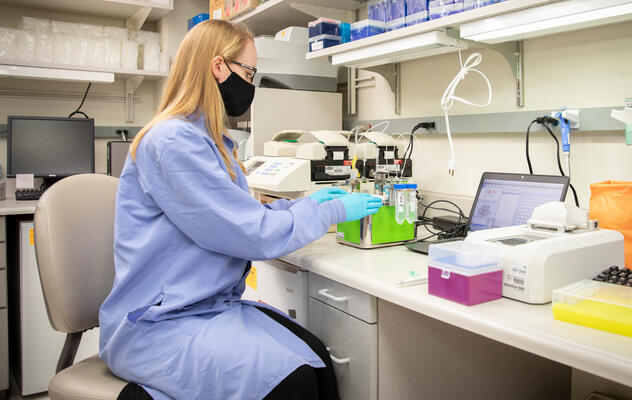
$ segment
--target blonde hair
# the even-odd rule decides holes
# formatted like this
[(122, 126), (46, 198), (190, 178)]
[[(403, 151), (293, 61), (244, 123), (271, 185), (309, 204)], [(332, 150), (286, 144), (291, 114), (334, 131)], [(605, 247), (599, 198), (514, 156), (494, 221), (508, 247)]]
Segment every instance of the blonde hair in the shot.
[[(223, 141), (223, 136), (226, 131), (226, 112), (219, 88), (211, 69), (211, 60), (216, 56), (221, 56), (228, 60), (234, 60), (241, 52), (249, 40), (254, 40), (253, 34), (245, 27), (222, 20), (210, 20), (199, 24), (186, 34), (179, 48), (169, 75), (161, 103), (154, 117), (136, 134), (130, 149), (131, 156), (136, 161), (136, 151), (144, 136), (151, 127), (160, 122), (172, 118), (193, 115), (196, 119), (203, 112), (207, 129), (218, 148), (232, 180), (236, 179), (233, 162)], [(236, 150), (233, 148), (233, 157), (243, 171), (243, 166), (237, 157)]]

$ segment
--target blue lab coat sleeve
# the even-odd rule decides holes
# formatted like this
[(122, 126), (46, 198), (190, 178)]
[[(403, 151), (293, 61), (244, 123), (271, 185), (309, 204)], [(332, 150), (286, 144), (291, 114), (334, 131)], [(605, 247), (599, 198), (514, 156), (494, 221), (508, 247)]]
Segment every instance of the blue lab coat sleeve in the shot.
[(287, 210), (292, 206), (298, 202), (301, 201), (310, 200), (309, 197), (305, 197), (301, 198), (292, 200), (280, 199), (270, 203), (265, 204), (264, 206), (269, 209), (274, 210)]
[[(253, 198), (246, 190), (230, 179), (218, 149), (208, 134), (197, 129), (191, 124), (162, 124), (171, 129), (156, 129), (153, 134), (142, 141), (137, 154), (137, 160), (141, 184), (172, 223), (199, 246), (208, 250), (239, 258), (253, 260), (273, 259), (292, 252), (319, 238), (326, 233), (330, 225), (345, 221), (344, 205), (338, 200), (320, 204), (310, 199), (287, 203), (287, 209), (272, 209), (264, 206)], [(235, 166), (239, 174), (239, 179), (243, 179), (243, 173)]]

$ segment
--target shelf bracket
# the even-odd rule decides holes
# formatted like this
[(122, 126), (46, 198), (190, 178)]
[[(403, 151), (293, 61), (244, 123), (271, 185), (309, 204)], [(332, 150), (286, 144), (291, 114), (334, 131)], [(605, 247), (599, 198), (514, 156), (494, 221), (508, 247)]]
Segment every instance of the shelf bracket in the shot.
[(400, 116), (401, 112), (401, 63), (395, 63), (393, 64), (388, 64), (365, 68), (365, 70), (377, 73), (385, 78), (395, 96), (395, 114)]
[(316, 18), (320, 18), (321, 17), (339, 20), (343, 22), (351, 23), (355, 21), (355, 10), (349, 10), (325, 7), (304, 3), (296, 2), (298, 3), (291, 3), (290, 7), (294, 9)]
[(375, 87), (375, 82), (376, 80), (374, 76), (369, 77), (365, 78), (357, 78), (357, 69), (353, 67), (349, 67), (347, 70), (347, 81), (339, 85), (339, 88), (344, 87), (346, 91), (347, 95), (347, 115), (355, 115), (357, 112), (357, 89), (364, 88)]
[(125, 83), (126, 91), (125, 101), (126, 113), (126, 122), (134, 122), (134, 94), (142, 82), (145, 76), (140, 75), (138, 76), (134, 76), (130, 78), (126, 79)]
[(517, 41), (513, 42), (490, 45), (479, 43), (477, 44), (479, 45), (495, 51), (501, 54), (508, 62), (515, 80), (516, 86), (516, 105), (519, 107), (524, 107), (524, 97), (525, 93), (524, 86), (524, 41)]
[(148, 6), (142, 6), (136, 13), (126, 20), (126, 27), (130, 30), (135, 31), (139, 31), (145, 22), (152, 10), (152, 7)]
[(515, 80), (516, 88), (516, 103), (517, 107), (524, 107), (524, 98), (525, 94), (524, 83), (524, 45), (523, 41), (518, 41), (496, 44), (487, 44), (479, 42), (474, 42), (465, 40), (474, 44), (478, 47), (486, 48), (500, 53), (508, 62)]

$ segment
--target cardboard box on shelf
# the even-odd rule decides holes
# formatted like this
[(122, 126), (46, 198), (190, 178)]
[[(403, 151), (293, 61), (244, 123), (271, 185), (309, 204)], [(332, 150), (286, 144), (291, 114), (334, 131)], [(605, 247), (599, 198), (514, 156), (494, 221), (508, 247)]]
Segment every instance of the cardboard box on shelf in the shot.
[(211, 20), (212, 19), (226, 19), (225, 4), (225, 0), (210, 0), (210, 8), (209, 12)]

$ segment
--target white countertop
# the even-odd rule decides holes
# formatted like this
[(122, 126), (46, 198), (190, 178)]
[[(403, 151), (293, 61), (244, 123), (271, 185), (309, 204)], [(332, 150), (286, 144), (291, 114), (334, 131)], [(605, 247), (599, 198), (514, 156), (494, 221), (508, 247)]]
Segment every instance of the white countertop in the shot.
[(427, 274), (427, 256), (409, 251), (402, 246), (377, 249), (363, 250), (335, 243), (335, 234), (329, 233), (319, 240), (281, 259), (292, 264), (398, 305), (489, 338), (587, 372), (632, 387), (632, 338), (554, 320), (550, 305), (530, 305), (505, 298), (469, 307), (427, 294), (427, 283), (401, 288), (394, 284), (397, 280), (410, 277), (410, 271), (414, 270), (423, 274)]
[(36, 200), (22, 200), (18, 201), (13, 198), (13, 199), (0, 200), (0, 216), (5, 215), (33, 214), (35, 212), (35, 208), (38, 201)]

